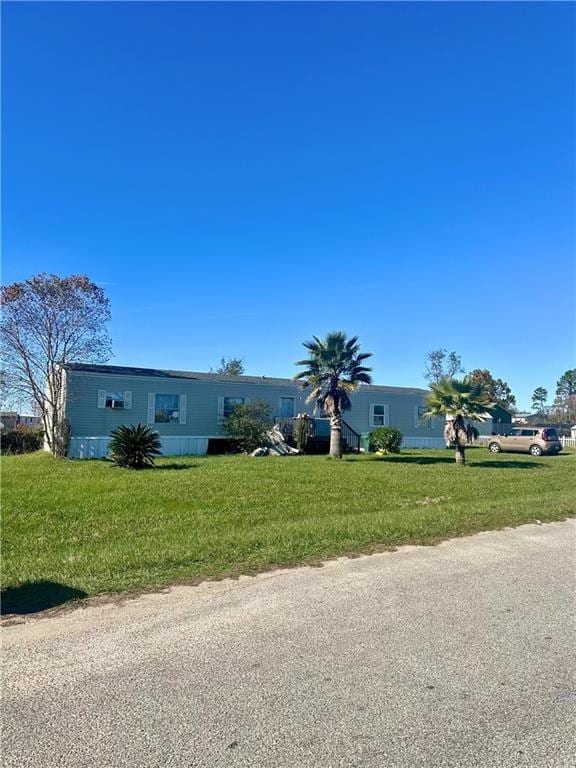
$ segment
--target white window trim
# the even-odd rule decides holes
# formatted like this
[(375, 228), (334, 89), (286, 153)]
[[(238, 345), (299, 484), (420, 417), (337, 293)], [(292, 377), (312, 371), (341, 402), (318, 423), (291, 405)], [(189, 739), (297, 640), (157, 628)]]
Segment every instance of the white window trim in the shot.
[[(374, 428), (381, 427), (386, 427), (390, 425), (390, 411), (389, 404), (383, 403), (371, 403), (369, 407), (369, 426)], [(374, 410), (376, 406), (380, 406), (384, 408), (383, 420), (384, 424), (376, 424), (374, 420), (375, 420), (375, 415)]]
[(157, 393), (153, 392), (148, 393), (147, 418), (147, 424), (151, 425), (155, 424), (155, 399)]

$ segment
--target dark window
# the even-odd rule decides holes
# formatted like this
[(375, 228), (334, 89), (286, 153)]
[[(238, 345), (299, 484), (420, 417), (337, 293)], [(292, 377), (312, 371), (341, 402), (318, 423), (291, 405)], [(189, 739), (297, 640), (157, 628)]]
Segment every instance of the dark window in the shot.
[(228, 418), (233, 412), (235, 406), (238, 405), (244, 404), (245, 400), (244, 398), (232, 397), (224, 397), (224, 410), (223, 414), (224, 418)]
[(124, 408), (124, 392), (106, 392), (106, 396), (105, 405), (106, 408), (114, 408), (118, 409)]

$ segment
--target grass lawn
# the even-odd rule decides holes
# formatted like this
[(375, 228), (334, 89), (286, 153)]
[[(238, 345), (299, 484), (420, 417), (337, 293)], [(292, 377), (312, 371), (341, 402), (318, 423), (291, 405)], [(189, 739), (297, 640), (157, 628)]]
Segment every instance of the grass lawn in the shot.
[(104, 461), (61, 461), (42, 453), (2, 457), (4, 613), (34, 611), (78, 597), (151, 588), (179, 581), (192, 581), (259, 571), (270, 567), (313, 561), (348, 553), (369, 552), (408, 543), (430, 544), (445, 538), (529, 522), (559, 520), (576, 513), (576, 453), (540, 458), (508, 454), (492, 455), (484, 448), (467, 450), (468, 466), (456, 467), (452, 452), (408, 450), (394, 457), (350, 456), (339, 462), (320, 456), (273, 458), (222, 456), (160, 459), (157, 469), (137, 472), (120, 469)]

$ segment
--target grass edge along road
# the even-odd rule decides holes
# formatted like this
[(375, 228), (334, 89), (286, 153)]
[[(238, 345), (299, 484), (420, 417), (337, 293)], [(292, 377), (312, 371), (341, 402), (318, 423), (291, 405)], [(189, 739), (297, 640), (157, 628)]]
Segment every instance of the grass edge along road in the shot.
[(270, 457), (256, 458), (245, 456), (181, 457), (160, 458), (157, 469), (137, 472), (117, 468), (105, 461), (61, 461), (43, 453), (2, 457), (3, 501), (3, 613), (29, 613), (84, 597), (152, 589), (180, 582), (191, 583), (329, 559), (334, 557), (392, 549), (405, 544), (432, 544), (448, 538), (532, 522), (560, 520), (576, 514), (574, 487), (576, 453), (541, 458), (509, 454), (492, 455), (484, 448), (469, 449), (467, 467), (456, 467), (452, 452), (412, 450), (381, 458), (373, 455), (348, 456), (339, 462), (323, 456)]

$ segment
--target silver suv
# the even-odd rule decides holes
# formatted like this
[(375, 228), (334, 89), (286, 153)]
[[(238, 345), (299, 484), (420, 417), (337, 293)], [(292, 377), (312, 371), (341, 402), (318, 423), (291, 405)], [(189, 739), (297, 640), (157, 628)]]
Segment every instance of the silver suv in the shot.
[(493, 453), (498, 453), (502, 451), (519, 452), (527, 452), (534, 456), (539, 456), (543, 454), (557, 454), (563, 449), (556, 429), (548, 427), (519, 427), (513, 429), (508, 433), (504, 435), (492, 436), (488, 444), (489, 450)]

